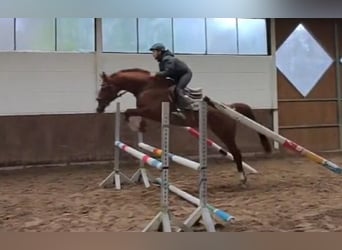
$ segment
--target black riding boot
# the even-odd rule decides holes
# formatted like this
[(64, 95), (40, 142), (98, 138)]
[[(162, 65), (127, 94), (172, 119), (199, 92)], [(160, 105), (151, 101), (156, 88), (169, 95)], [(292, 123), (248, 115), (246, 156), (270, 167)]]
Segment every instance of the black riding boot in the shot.
[(176, 105), (177, 105), (179, 109), (184, 110), (191, 110), (192, 108), (191, 103), (192, 105), (191, 99), (185, 95), (185, 93), (184, 89), (178, 88), (176, 86)]

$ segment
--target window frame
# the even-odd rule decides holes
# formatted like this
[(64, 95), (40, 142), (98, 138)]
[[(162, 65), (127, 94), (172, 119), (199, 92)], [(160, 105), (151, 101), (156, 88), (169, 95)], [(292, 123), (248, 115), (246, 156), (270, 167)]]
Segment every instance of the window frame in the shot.
[[(98, 53), (111, 54), (129, 54), (144, 55), (152, 53), (148, 52), (139, 51), (139, 18), (135, 18), (136, 20), (136, 25), (135, 29), (136, 35), (136, 42), (137, 46), (136, 51), (132, 52), (117, 51), (113, 52), (109, 51), (103, 51), (103, 46), (98, 46), (98, 42), (97, 37), (100, 33), (101, 38), (99, 39), (103, 44), (103, 30), (98, 30), (96, 25), (98, 21), (102, 22), (103, 18), (92, 18), (94, 21), (93, 37), (94, 45), (92, 51), (69, 51), (57, 50), (58, 30), (58, 24), (57, 19), (59, 18), (54, 18), (55, 26), (54, 28), (55, 32), (55, 42), (54, 50), (50, 51), (49, 50), (43, 51), (28, 51), (34, 53), (63, 53), (86, 54)], [(239, 51), (236, 53), (208, 53), (208, 45), (207, 22), (207, 18), (203, 18), (204, 20), (204, 30), (205, 50), (203, 53), (181, 52), (174, 53), (174, 47), (175, 42), (174, 37), (174, 18), (168, 18), (171, 22), (171, 43), (172, 45), (169, 49), (176, 55), (184, 55), (203, 56), (207, 55), (214, 56), (247, 56), (251, 57), (260, 56), (271, 56), (271, 50), (271, 19), (269, 18), (256, 18), (265, 20), (266, 38), (266, 48), (267, 50), (265, 54), (240, 54)], [(0, 53), (16, 52), (17, 53), (27, 53), (27, 51), (17, 50), (16, 23), (16, 18), (12, 18), (14, 19), (13, 23), (14, 35), (13, 43), (14, 41), (13, 49), (6, 51), (7, 50), (0, 51)], [(98, 48), (102, 48), (101, 50)]]

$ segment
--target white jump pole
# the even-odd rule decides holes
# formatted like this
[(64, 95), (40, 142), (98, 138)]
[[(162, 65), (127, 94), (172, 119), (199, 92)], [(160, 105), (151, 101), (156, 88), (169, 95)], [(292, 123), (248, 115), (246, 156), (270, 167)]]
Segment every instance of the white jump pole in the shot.
[[(199, 163), (188, 159), (171, 153), (168, 154), (168, 155), (170, 159), (174, 162), (192, 169), (197, 171), (200, 169), (200, 165)], [(141, 148), (149, 152), (153, 153), (156, 157), (160, 157), (161, 156), (163, 151), (160, 149), (149, 145), (142, 142), (141, 142), (137, 145)]]
[(298, 153), (319, 164), (336, 174), (342, 174), (342, 168), (336, 164), (314, 153), (307, 149), (284, 137), (278, 134), (256, 122), (241, 114), (232, 109), (226, 105), (215, 101), (207, 97), (204, 98), (210, 102), (218, 109), (230, 116), (234, 119), (256, 131), (263, 134), (271, 139), (278, 142), (284, 147)]
[[(194, 205), (199, 206), (200, 206), (200, 199), (196, 197), (195, 197), (171, 184), (169, 184), (169, 190), (180, 197)], [(186, 166), (194, 170), (199, 171), (200, 167), (200, 164), (194, 161), (187, 159), (186, 158), (169, 153), (169, 158), (173, 161), (181, 165)], [(207, 204), (207, 208), (220, 219), (225, 222), (229, 222), (235, 219), (234, 218), (234, 217), (228, 213), (213, 206), (209, 204)], [(149, 145), (142, 142), (140, 142), (138, 146), (149, 152), (153, 153), (156, 157), (160, 157), (162, 154), (163, 150)], [(156, 181), (160, 184), (161, 184), (161, 179), (156, 177)]]
[[(200, 206), (200, 199), (186, 192), (171, 184), (169, 184), (169, 190), (175, 194), (179, 196), (190, 203), (196, 206)], [(231, 215), (230, 214), (207, 203), (207, 205), (208, 209), (220, 219), (225, 222), (229, 222), (234, 220), (235, 218)], [(156, 178), (156, 180), (160, 185), (161, 181), (160, 178)]]
[(148, 155), (141, 152), (120, 141), (116, 141), (115, 144), (115, 146), (136, 158), (153, 167), (157, 168), (158, 170), (162, 170), (162, 162), (158, 161), (158, 160), (153, 158)]
[[(208, 146), (212, 147), (213, 148), (222, 155), (226, 157), (231, 160), (233, 160), (233, 156), (228, 152), (221, 147), (212, 140), (208, 138), (207, 141)], [(184, 127), (191, 135), (197, 138), (199, 138), (199, 133), (196, 129), (189, 127)], [(243, 167), (250, 172), (255, 174), (259, 172), (258, 171), (246, 163), (244, 162), (242, 162)]]
[[(101, 187), (109, 187), (115, 185), (116, 189), (120, 190), (121, 188), (121, 184), (126, 183), (131, 183), (131, 182), (130, 178), (129, 178), (121, 172), (119, 167), (120, 163), (120, 150), (119, 148), (115, 146), (114, 151), (114, 170), (98, 185)], [(120, 115), (120, 103), (118, 102), (116, 103), (115, 124), (115, 141), (120, 141), (120, 120), (121, 122)]]

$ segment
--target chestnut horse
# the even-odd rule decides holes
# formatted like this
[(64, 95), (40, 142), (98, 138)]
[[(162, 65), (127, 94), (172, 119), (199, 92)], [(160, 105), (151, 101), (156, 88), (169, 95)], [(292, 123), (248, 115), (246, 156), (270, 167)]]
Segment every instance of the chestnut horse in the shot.
[[(126, 122), (133, 116), (150, 119), (161, 123), (161, 102), (170, 102), (170, 112), (177, 110), (174, 102), (172, 96), (174, 86), (173, 81), (165, 78), (151, 76), (150, 72), (142, 69), (125, 69), (112, 74), (108, 76), (104, 72), (101, 74), (102, 84), (97, 97), (98, 105), (96, 111), (99, 113), (103, 113), (108, 105), (117, 98), (127, 92), (133, 94), (136, 99), (136, 108), (132, 109), (127, 109), (124, 113)], [(247, 182), (247, 178), (242, 165), (242, 158), (241, 153), (235, 142), (236, 128), (236, 121), (220, 111), (208, 103), (208, 127), (225, 145), (233, 157), (240, 175), (240, 179), (243, 184)], [(194, 110), (187, 110), (182, 112), (185, 118), (170, 114), (170, 124), (177, 126), (186, 126), (198, 128), (198, 112)], [(247, 104), (239, 103), (235, 103), (230, 105), (235, 110), (253, 120), (256, 120), (252, 110)], [(265, 152), (269, 153), (272, 149), (269, 141), (264, 135), (259, 133), (260, 142)], [(142, 119), (139, 130), (145, 132), (145, 123)], [(194, 89), (187, 88), (190, 94), (195, 93)]]

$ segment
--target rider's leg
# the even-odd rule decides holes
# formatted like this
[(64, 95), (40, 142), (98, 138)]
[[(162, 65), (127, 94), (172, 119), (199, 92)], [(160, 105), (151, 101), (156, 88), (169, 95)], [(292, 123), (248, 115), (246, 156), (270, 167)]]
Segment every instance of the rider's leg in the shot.
[(180, 77), (180, 78), (176, 86), (175, 91), (176, 97), (176, 101), (178, 105), (181, 104), (180, 106), (186, 108), (190, 108), (190, 104), (188, 99), (185, 96), (185, 87), (188, 85), (192, 78), (192, 72), (189, 72)]

